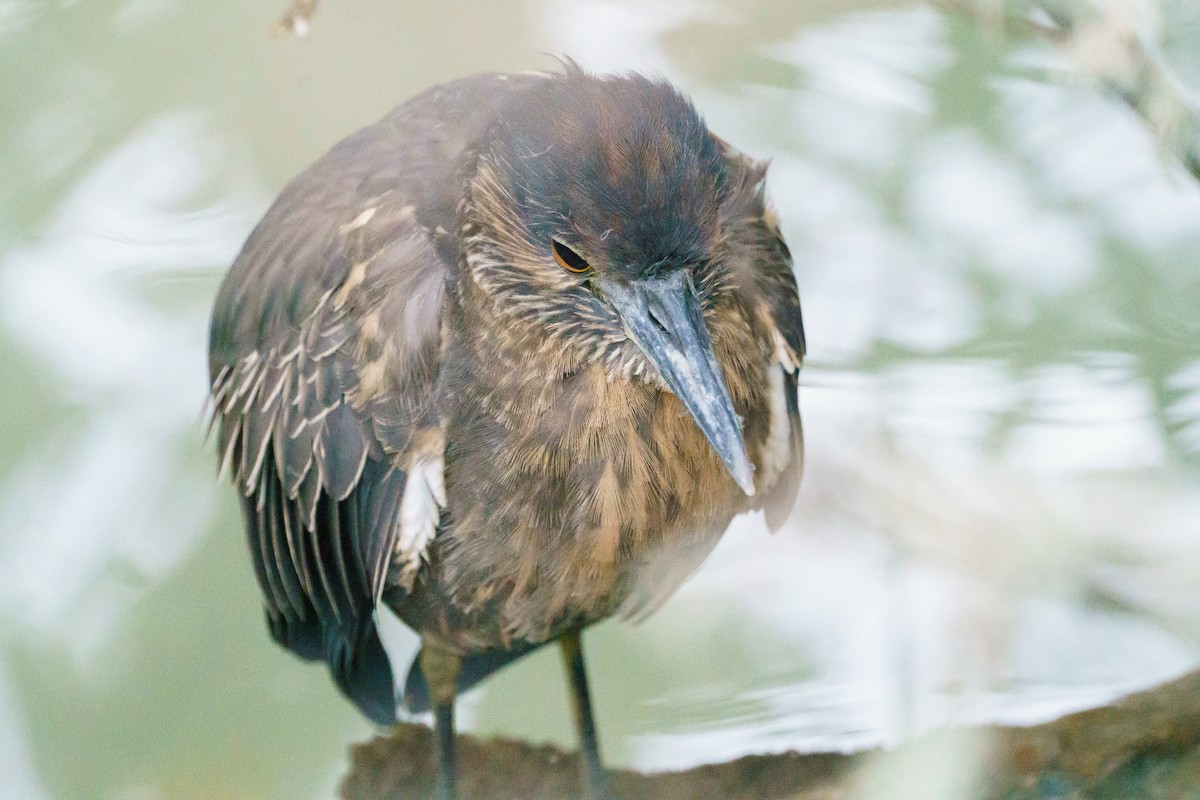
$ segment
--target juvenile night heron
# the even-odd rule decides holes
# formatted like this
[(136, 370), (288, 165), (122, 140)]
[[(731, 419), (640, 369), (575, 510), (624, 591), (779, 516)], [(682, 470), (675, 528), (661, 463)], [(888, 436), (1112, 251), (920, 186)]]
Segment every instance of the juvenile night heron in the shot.
[(406, 681), (402, 701), (415, 710), (433, 706), (439, 759), (438, 796), (453, 797), (453, 705), (457, 693), (545, 642), (562, 642), (590, 795), (607, 795), (580, 649), (580, 630), (609, 615), (645, 614), (671, 595), (709, 551), (737, 512), (764, 507), (773, 526), (789, 511), (799, 479), (802, 446), (796, 377), (805, 349), (798, 293), (787, 248), (764, 198), (764, 169), (709, 132), (693, 105), (668, 84), (636, 75), (593, 77), (568, 62), (560, 74), (477, 76), (430, 89), (338, 145), (290, 184), (254, 230), (219, 291), (210, 332), (211, 383), (222, 463), (240, 491), (246, 531), (273, 638), (304, 659), (324, 660), (343, 693), (377, 724), (395, 721), (396, 691), (372, 612), (383, 602), (421, 636), (421, 652)]

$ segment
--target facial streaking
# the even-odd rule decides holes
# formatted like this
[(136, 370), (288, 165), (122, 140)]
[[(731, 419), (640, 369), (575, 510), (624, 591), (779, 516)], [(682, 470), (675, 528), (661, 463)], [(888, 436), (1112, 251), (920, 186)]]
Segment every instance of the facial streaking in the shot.
[(747, 453), (739, 419), (714, 352), (689, 269), (675, 269), (665, 274), (632, 280), (602, 279), (601, 286), (617, 311), (633, 341), (643, 352), (671, 391), (680, 399), (742, 490), (750, 497), (754, 494), (753, 470)]
[(739, 423), (704, 321), (705, 301), (720, 278), (721, 203), (727, 193), (725, 156), (691, 104), (667, 84), (633, 75), (598, 81), (569, 72), (519, 100), (492, 129), (490, 142), (480, 155), (463, 232), (468, 270), (493, 297), (498, 310), (551, 346), (591, 362), (599, 361), (627, 376), (641, 373), (678, 397), (745, 493), (754, 494), (753, 476)]

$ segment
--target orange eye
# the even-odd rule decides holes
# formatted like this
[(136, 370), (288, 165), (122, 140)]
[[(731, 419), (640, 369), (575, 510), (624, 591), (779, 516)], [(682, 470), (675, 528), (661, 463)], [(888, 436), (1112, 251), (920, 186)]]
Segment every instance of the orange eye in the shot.
[(555, 260), (561, 267), (571, 273), (580, 274), (587, 272), (591, 267), (588, 262), (568, 247), (557, 240), (552, 240), (552, 249)]

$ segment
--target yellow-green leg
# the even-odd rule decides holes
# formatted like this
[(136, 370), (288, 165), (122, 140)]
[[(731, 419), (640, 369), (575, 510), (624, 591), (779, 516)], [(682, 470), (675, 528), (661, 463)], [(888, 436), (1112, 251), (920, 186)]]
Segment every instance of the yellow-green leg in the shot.
[(574, 715), (583, 761), (583, 776), (590, 800), (609, 800), (608, 775), (601, 759), (597, 734), (594, 722), (582, 649), (580, 631), (574, 631), (560, 637), (560, 647), (570, 687)]
[(423, 641), (420, 653), (420, 665), (428, 686), (434, 717), (434, 731), (437, 761), (437, 771), (434, 794), (435, 800), (456, 800), (454, 747), (455, 743), (454, 716), (454, 706), (461, 663), (460, 656)]

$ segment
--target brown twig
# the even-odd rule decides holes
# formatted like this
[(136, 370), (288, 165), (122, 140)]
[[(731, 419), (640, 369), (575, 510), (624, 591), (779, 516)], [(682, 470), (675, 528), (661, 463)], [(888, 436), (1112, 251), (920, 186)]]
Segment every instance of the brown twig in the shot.
[(317, 0), (293, 0), (286, 11), (275, 24), (272, 29), (272, 35), (278, 38), (288, 37), (303, 38), (307, 36), (311, 28), (311, 21), (317, 7)]

